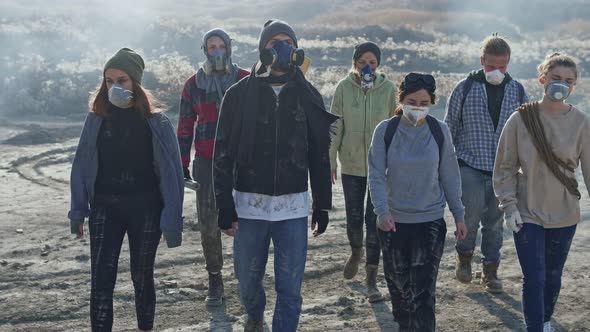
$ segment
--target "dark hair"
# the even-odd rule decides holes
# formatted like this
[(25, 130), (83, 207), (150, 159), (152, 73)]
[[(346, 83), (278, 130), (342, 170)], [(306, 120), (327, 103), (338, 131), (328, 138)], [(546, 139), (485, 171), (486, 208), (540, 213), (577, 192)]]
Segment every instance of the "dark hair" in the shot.
[[(149, 91), (145, 89), (137, 82), (133, 79), (133, 93), (134, 97), (133, 102), (133, 108), (146, 117), (150, 117), (151, 115), (163, 111), (156, 105), (160, 104), (157, 100)], [(106, 82), (104, 78), (101, 84), (93, 94), (90, 100), (90, 111), (93, 112), (100, 117), (104, 117), (110, 115), (112, 106), (108, 99), (108, 90)]]
[[(427, 91), (430, 96), (432, 104), (435, 104), (436, 97), (435, 88), (429, 88), (426, 84), (419, 82), (416, 84), (411, 84), (413, 85), (406, 84), (406, 79), (409, 75), (418, 73), (409, 73), (404, 79), (398, 86), (398, 105), (395, 111), (395, 115), (402, 115), (403, 113), (401, 103), (404, 98), (408, 95), (414, 93), (418, 91), (423, 90)], [(426, 75), (424, 74), (417, 74), (420, 75)]]
[(575, 75), (576, 79), (578, 78), (578, 71), (577, 66), (575, 60), (571, 57), (567, 55), (559, 53), (560, 52), (555, 52), (554, 54), (548, 55), (544, 61), (537, 67), (539, 76), (545, 76), (549, 71), (558, 66), (563, 66), (572, 69)]

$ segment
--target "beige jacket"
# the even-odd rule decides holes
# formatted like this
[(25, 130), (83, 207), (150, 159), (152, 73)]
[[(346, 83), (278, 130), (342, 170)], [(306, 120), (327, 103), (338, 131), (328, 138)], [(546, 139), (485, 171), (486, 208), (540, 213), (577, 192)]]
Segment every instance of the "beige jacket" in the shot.
[[(517, 208), (524, 222), (536, 224), (548, 228), (557, 228), (575, 225), (580, 221), (580, 203), (553, 174), (542, 160), (534, 145), (519, 112), (515, 112), (509, 119), (503, 130), (498, 146), (494, 169), (493, 180), (494, 190), (500, 202), (500, 208), (507, 212)], [(577, 169), (580, 163), (584, 181), (588, 187), (590, 183), (590, 119), (587, 115), (573, 107), (565, 114), (550, 114), (545, 111), (541, 111), (540, 116), (548, 140), (557, 156), (573, 168)], [(574, 174), (566, 170), (568, 176), (574, 177)]]

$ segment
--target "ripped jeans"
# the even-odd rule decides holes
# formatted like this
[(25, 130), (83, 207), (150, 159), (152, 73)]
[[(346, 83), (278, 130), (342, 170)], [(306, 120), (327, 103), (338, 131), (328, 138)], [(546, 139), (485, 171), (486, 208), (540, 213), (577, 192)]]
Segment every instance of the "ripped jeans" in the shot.
[(391, 232), (378, 231), (383, 253), (384, 271), (387, 284), (391, 297), (393, 317), (399, 325), (399, 331), (418, 332), (435, 331), (435, 293), (436, 283), (441, 257), (443, 252), (446, 233), (446, 225), (444, 219), (436, 220), (437, 221), (410, 224), (396, 223), (396, 232)]
[(524, 223), (523, 227), (518, 233), (514, 233), (514, 240), (523, 275), (523, 284), (522, 303), (527, 331), (543, 331), (544, 322), (550, 321), (560, 292), (562, 273), (576, 229), (576, 225), (570, 227), (546, 229), (536, 224)]
[(113, 322), (113, 293), (117, 277), (119, 255), (124, 237), (127, 232), (129, 246), (131, 276), (135, 292), (135, 301), (138, 329), (149, 330), (153, 328), (156, 298), (153, 274), (155, 258), (161, 235), (160, 226), (160, 215), (163, 207), (159, 193), (148, 194), (126, 195), (97, 195), (92, 205), (89, 226), (91, 253), (91, 319), (92, 331), (111, 331)]
[(274, 272), (275, 288), (277, 295), (272, 326), (273, 331), (289, 332), (297, 329), (302, 303), (301, 289), (306, 261), (307, 247), (307, 217), (276, 221), (239, 219), (238, 228), (234, 234), (234, 266), (239, 286), (240, 299), (250, 319), (257, 320), (263, 320), (266, 301), (265, 291), (263, 283), (269, 251), (270, 241), (272, 240), (274, 248)]

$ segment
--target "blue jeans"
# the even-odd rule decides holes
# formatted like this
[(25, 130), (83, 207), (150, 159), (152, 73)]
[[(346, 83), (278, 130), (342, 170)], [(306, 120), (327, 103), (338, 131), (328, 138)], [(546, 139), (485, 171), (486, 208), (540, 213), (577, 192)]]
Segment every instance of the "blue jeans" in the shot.
[(529, 332), (543, 331), (544, 322), (550, 321), (558, 298), (561, 286), (561, 277), (577, 225), (562, 228), (546, 229), (536, 224), (525, 223), (520, 231), (514, 234), (514, 240), (523, 275), (523, 286), (522, 303), (526, 326)]
[(306, 260), (308, 234), (307, 229), (307, 217), (287, 220), (275, 221), (239, 219), (238, 228), (234, 235), (234, 266), (239, 285), (240, 299), (250, 319), (263, 320), (266, 301), (263, 279), (268, 258), (270, 241), (273, 240), (274, 252), (275, 288), (277, 295), (272, 327), (274, 331), (296, 331), (298, 324), (302, 303), (301, 290)]
[(482, 257), (484, 262), (498, 262), (500, 259), (500, 250), (502, 246), (503, 238), (503, 226), (502, 221), (503, 215), (502, 211), (498, 208), (499, 203), (496, 197), (493, 189), (492, 176), (467, 166), (460, 166), (462, 185), (462, 201), (465, 208), (465, 221), (468, 233), (464, 240), (458, 240), (456, 244), (456, 249), (462, 253), (475, 250), (477, 233), (481, 222), (481, 232), (482, 238), (481, 247)]

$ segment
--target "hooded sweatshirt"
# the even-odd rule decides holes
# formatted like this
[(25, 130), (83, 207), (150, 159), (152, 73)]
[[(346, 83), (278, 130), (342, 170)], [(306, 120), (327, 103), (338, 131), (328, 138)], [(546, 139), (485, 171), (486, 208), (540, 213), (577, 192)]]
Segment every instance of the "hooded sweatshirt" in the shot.
[(337, 169), (337, 155), (342, 168), (340, 173), (349, 175), (366, 177), (368, 173), (367, 161), (369, 149), (374, 130), (380, 122), (393, 116), (396, 105), (397, 92), (394, 83), (383, 74), (377, 74), (373, 87), (364, 94), (359, 83), (356, 79), (355, 74), (351, 72), (347, 77), (339, 82), (336, 89), (331, 108), (332, 113), (341, 117), (335, 124), (335, 128), (330, 149), (330, 161), (332, 170)]
[(490, 116), (494, 125), (494, 130), (498, 126), (504, 94), (505, 86), (512, 80), (511, 76), (507, 73), (505, 73), (505, 77), (501, 84), (497, 85), (490, 84), (486, 79), (484, 71), (485, 70), (481, 69), (477, 71), (472, 71), (469, 76), (469, 79), (472, 79), (477, 82), (483, 83), (485, 86), (487, 98), (488, 103), (487, 103)]

